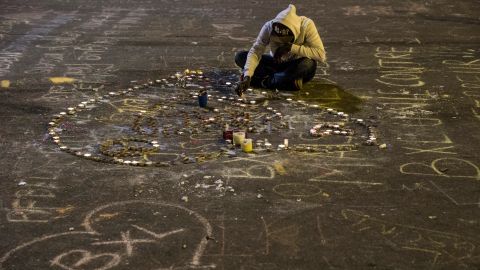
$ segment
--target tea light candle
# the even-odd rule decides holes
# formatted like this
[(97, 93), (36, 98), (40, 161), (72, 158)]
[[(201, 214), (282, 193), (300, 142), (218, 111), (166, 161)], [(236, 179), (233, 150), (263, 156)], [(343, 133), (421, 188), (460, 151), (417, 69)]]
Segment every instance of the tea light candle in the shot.
[(242, 147), (242, 151), (246, 152), (247, 153), (252, 152), (253, 150), (253, 143), (252, 139), (245, 139), (242, 144), (241, 147)]
[(245, 139), (245, 132), (241, 131), (237, 131), (239, 132), (233, 132), (233, 141), (235, 145), (241, 145)]
[(267, 150), (270, 150), (272, 146), (272, 144), (268, 142), (264, 142), (266, 143), (264, 145)]

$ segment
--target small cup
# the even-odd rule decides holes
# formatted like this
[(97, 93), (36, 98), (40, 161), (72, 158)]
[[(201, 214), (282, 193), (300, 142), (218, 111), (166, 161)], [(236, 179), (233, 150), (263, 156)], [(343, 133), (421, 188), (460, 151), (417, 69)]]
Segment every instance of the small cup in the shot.
[(206, 92), (203, 93), (199, 95), (198, 94), (198, 99), (199, 105), (200, 107), (205, 108), (207, 106), (208, 96)]

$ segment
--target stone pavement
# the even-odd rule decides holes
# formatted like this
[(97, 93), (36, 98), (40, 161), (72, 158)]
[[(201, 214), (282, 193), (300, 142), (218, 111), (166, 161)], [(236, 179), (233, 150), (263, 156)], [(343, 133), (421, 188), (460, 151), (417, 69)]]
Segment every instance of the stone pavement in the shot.
[[(313, 18), (326, 47), (329, 64), (319, 65), (315, 79), (298, 93), (252, 89), (240, 100), (232, 91), (239, 73), (232, 59), (236, 51), (249, 48), (263, 24), (290, 3), (285, 1), (151, 1), (145, 0), (65, 1), (4, 0), (0, 4), (0, 207), (0, 269), (416, 269), (480, 269), (480, 131), (480, 4), (475, 1), (305, 1), (295, 3), (299, 14)], [(246, 130), (255, 151), (246, 153), (222, 140), (222, 131), (227, 123), (230, 128)], [(205, 89), (209, 95), (207, 108), (199, 108), (196, 95)]]

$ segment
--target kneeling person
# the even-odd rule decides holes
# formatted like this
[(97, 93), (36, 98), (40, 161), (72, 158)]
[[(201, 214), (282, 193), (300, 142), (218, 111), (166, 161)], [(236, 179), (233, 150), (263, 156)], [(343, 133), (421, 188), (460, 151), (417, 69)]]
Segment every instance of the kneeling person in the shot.
[[(265, 23), (250, 50), (238, 52), (235, 57), (235, 62), (243, 71), (236, 89), (237, 94), (241, 95), (250, 85), (257, 87), (272, 89), (289, 90), (301, 90), (304, 83), (308, 82), (314, 77), (317, 65), (316, 61), (326, 62), (326, 55), (322, 41), (312, 20), (304, 16), (297, 16), (295, 6), (290, 4), (288, 8), (282, 11), (272, 20)], [(270, 48), (270, 54), (263, 54), (269, 44)]]

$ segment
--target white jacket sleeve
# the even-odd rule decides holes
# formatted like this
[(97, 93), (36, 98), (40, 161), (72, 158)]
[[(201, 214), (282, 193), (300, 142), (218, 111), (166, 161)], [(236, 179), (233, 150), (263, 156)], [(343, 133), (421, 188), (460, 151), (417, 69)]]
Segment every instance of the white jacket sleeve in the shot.
[(313, 21), (309, 20), (307, 23), (305, 33), (305, 40), (303, 45), (293, 44), (291, 50), (292, 53), (299, 55), (303, 57), (307, 57), (317, 61), (326, 62), (326, 53), (324, 48), (323, 43), (319, 35), (316, 27)]
[(271, 30), (268, 21), (262, 28), (253, 45), (249, 51), (246, 62), (243, 72), (244, 76), (248, 76), (252, 77), (256, 68), (258, 65), (264, 52), (270, 41), (270, 32)]

